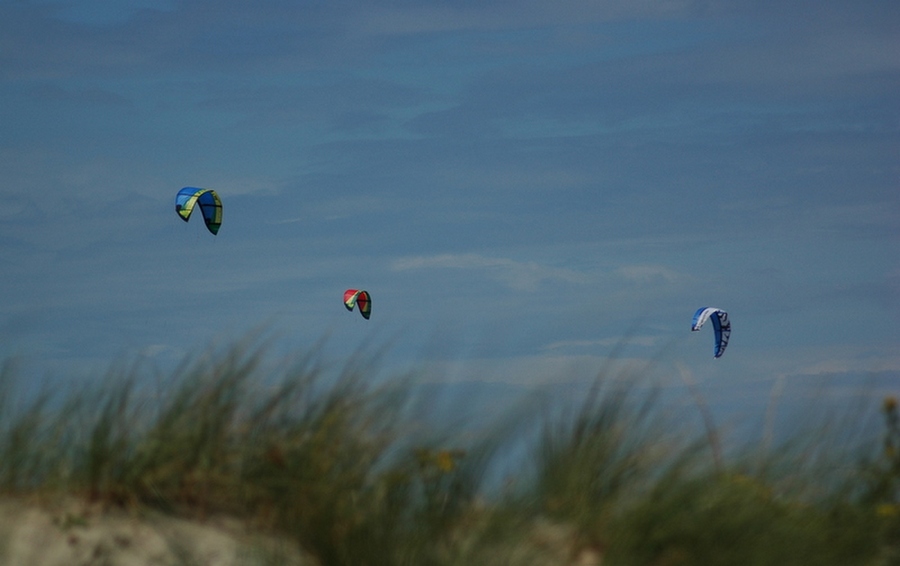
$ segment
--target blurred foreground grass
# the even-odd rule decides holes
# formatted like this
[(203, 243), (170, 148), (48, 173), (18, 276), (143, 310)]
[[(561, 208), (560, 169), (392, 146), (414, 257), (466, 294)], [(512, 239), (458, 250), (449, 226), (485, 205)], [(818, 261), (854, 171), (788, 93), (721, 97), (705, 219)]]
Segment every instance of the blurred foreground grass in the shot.
[[(793, 437), (775, 450), (741, 446), (710, 459), (711, 431), (695, 431), (679, 423), (645, 377), (601, 370), (576, 406), (547, 403), (511, 411), (485, 429), (458, 436), (423, 419), (414, 379), (372, 380), (372, 360), (358, 354), (336, 369), (311, 355), (272, 366), (260, 344), (249, 340), (187, 360), (170, 376), (147, 379), (138, 367), (112, 371), (101, 383), (64, 391), (46, 391), (23, 401), (13, 363), (0, 370), (0, 497), (44, 502), (71, 496), (109, 510), (145, 511), (198, 520), (227, 515), (258, 532), (277, 535), (298, 545), (323, 565), (518, 565), (541, 564), (668, 565), (793, 564), (877, 565), (900, 564), (900, 411), (894, 398), (885, 399), (880, 409), (884, 431), (877, 446), (848, 446), (828, 436)], [(523, 443), (527, 448), (509, 481), (499, 487), (487, 472)], [(827, 464), (830, 455), (842, 462), (839, 474)]]

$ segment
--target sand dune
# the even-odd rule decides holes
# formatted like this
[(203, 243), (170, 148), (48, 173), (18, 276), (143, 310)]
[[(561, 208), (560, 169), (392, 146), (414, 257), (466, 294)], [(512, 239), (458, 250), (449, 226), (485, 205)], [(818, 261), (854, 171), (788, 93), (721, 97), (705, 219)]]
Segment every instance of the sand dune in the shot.
[(248, 566), (274, 564), (313, 566), (316, 562), (286, 541), (250, 532), (237, 521), (219, 518), (202, 521), (189, 521), (152, 513), (130, 513), (120, 510), (107, 510), (75, 501), (59, 502), (54, 504), (7, 500), (0, 502), (0, 564), (7, 566), (160, 566), (188, 564), (201, 564), (205, 566)]

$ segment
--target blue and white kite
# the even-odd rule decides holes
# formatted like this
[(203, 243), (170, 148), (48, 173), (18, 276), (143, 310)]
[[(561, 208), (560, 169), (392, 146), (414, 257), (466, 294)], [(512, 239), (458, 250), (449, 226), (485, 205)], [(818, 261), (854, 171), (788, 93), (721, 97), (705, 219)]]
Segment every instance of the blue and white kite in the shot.
[(692, 331), (698, 331), (709, 318), (712, 322), (715, 335), (715, 342), (714, 357), (718, 358), (722, 356), (729, 342), (731, 331), (731, 325), (726, 312), (718, 308), (706, 307), (700, 307), (694, 315), (692, 325)]

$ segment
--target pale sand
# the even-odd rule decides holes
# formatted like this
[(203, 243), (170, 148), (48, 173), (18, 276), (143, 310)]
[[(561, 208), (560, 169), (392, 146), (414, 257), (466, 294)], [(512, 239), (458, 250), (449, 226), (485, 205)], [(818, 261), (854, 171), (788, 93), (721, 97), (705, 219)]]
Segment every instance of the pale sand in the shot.
[(0, 566), (164, 566), (193, 565), (216, 566), (262, 566), (275, 564), (287, 566), (315, 566), (316, 562), (287, 541), (249, 532), (237, 521), (225, 519), (190, 521), (153, 513), (131, 514), (121, 510), (105, 511), (98, 507), (72, 501), (50, 505), (16, 500), (0, 500)]

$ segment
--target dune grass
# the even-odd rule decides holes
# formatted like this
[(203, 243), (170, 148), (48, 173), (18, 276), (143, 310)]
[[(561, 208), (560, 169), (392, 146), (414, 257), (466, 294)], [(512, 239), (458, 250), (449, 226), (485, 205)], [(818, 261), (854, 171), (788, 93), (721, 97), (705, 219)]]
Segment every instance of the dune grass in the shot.
[[(22, 399), (13, 362), (0, 367), (0, 496), (77, 497), (109, 508), (144, 509), (199, 520), (227, 514), (251, 528), (290, 539), (325, 565), (589, 564), (657, 565), (796, 564), (900, 564), (900, 417), (896, 400), (888, 398), (880, 409), (884, 430), (880, 446), (837, 446), (831, 438), (796, 438), (761, 455), (752, 446), (719, 454), (709, 430), (694, 430), (666, 405), (644, 369), (614, 372), (603, 367), (576, 404), (553, 404), (506, 414), (495, 427), (462, 437), (422, 420), (414, 378), (372, 379), (375, 359), (359, 354), (334, 367), (314, 355), (273, 363), (261, 342), (250, 339), (188, 359), (170, 376), (147, 376), (139, 365), (114, 369), (97, 384), (66, 391), (44, 391)], [(506, 489), (487, 479), (511, 443), (529, 446)], [(842, 475), (832, 475), (820, 456), (833, 450), (844, 463)]]

